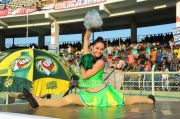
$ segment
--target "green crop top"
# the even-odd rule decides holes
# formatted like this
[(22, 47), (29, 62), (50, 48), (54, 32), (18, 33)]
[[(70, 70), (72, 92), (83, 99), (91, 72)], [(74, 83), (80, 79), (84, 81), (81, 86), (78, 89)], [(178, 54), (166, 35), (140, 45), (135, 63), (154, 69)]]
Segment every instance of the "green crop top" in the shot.
[(99, 70), (96, 74), (91, 77), (87, 79), (82, 80), (84, 79), (82, 79), (82, 75), (80, 73), (79, 86), (81, 88), (96, 88), (102, 86), (103, 83), (104, 85), (103, 75), (104, 71), (104, 67), (103, 69)]

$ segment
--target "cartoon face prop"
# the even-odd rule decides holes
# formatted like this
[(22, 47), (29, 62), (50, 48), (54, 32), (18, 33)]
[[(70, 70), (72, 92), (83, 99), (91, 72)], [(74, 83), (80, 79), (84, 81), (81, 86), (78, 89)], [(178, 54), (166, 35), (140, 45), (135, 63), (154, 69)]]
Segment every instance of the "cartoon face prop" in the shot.
[(54, 69), (55, 67), (55, 66), (52, 60), (47, 58), (42, 58), (37, 61), (37, 65), (36, 65), (38, 70), (42, 73), (45, 73), (46, 75), (50, 75)]
[(23, 58), (19, 58), (14, 61), (11, 65), (12, 71), (17, 71), (21, 69), (23, 69), (30, 65), (31, 58), (29, 57), (21, 57)]

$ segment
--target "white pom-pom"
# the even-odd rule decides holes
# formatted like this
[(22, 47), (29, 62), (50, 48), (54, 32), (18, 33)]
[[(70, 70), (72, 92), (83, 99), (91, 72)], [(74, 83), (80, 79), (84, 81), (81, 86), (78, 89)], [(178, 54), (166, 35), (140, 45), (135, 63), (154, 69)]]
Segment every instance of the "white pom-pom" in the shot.
[(98, 12), (99, 11), (94, 10), (90, 10), (92, 11), (89, 11), (86, 15), (84, 19), (84, 25), (86, 29), (98, 28), (102, 28), (101, 27), (103, 24), (102, 18), (101, 17)]

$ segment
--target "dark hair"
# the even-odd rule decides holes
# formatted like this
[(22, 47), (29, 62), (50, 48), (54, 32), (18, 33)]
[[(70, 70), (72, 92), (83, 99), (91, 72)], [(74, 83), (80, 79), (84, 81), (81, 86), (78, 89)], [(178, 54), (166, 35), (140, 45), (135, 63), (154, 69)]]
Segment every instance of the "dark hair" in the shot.
[(102, 55), (98, 57), (94, 57), (94, 62), (98, 61), (99, 59), (103, 59), (104, 61), (103, 55), (102, 53)]
[[(106, 46), (106, 45), (102, 37), (98, 37), (93, 43), (92, 45), (96, 45), (98, 43), (103, 43), (105, 48)], [(103, 53), (101, 56), (94, 58), (95, 62), (100, 59), (103, 59)]]
[(154, 50), (154, 47), (149, 48), (152, 49)]
[(93, 45), (97, 44), (98, 43), (103, 43), (106, 48), (106, 45), (102, 37), (98, 37), (93, 43)]

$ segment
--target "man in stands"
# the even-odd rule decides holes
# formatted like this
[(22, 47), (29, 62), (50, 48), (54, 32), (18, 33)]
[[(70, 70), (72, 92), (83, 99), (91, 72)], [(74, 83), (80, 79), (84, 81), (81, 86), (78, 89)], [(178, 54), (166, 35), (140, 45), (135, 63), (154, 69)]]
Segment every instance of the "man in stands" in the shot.
[(140, 49), (138, 57), (138, 60), (140, 60), (140, 64), (144, 65), (146, 60), (145, 49)]
[(156, 62), (157, 57), (156, 50), (155, 52), (154, 47), (152, 47), (151, 50), (150, 55), (150, 59), (153, 64)]
[(132, 53), (131, 51), (133, 50), (129, 49), (128, 51), (127, 60), (128, 66), (129, 64), (131, 68), (134, 66), (135, 62), (135, 58), (136, 58)]

